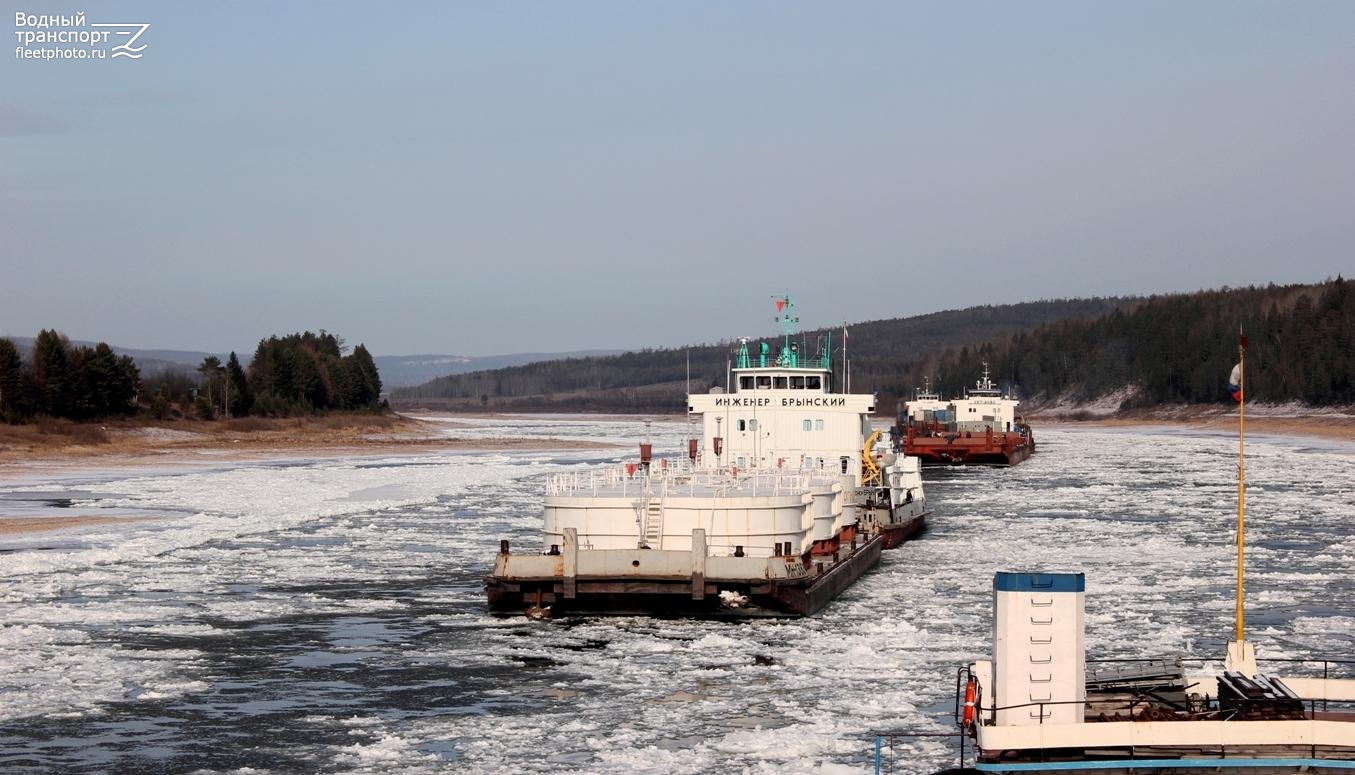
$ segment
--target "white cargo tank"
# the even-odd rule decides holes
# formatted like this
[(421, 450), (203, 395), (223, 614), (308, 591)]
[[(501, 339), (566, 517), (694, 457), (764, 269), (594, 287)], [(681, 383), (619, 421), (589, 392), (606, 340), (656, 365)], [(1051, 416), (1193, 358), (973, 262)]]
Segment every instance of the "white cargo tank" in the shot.
[(1085, 695), (1084, 611), (1085, 583), (1084, 574), (998, 572), (995, 577), (993, 697), (984, 701), (984, 707), (996, 707), (996, 723), (1001, 726), (1016, 726), (1083, 722)]

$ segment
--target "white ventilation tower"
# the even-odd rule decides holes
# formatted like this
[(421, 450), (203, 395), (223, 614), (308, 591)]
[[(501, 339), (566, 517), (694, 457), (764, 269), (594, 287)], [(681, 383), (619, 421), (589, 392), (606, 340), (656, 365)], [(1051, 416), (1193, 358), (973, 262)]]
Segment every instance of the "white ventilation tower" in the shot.
[(1084, 613), (1085, 579), (1083, 574), (1048, 574), (1000, 572), (995, 575), (994, 656), (994, 696), (983, 704), (996, 708), (996, 724), (1016, 726), (1083, 722), (1085, 695)]

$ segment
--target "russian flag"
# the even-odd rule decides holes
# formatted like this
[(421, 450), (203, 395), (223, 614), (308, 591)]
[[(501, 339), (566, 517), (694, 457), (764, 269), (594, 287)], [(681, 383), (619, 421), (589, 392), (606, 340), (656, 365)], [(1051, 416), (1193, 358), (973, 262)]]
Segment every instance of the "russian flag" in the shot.
[(1241, 363), (1237, 363), (1233, 368), (1229, 378), (1229, 389), (1232, 397), (1235, 402), (1241, 402), (1243, 397), (1241, 384), (1242, 368)]

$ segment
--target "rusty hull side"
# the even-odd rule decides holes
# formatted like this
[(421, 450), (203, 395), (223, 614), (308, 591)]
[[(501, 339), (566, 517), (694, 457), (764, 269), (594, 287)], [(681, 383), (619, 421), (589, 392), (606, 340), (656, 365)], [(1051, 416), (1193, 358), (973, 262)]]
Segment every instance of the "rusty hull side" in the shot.
[(932, 512), (929, 510), (904, 523), (892, 524), (882, 526), (882, 533), (884, 541), (883, 549), (888, 550), (896, 548), (909, 539), (921, 533), (926, 528), (926, 517)]
[(1023, 438), (1018, 433), (1008, 432), (976, 435), (972, 432), (953, 432), (935, 436), (911, 436), (905, 441), (904, 454), (918, 457), (924, 466), (951, 465), (1015, 465), (1027, 459), (1034, 450), (1033, 436)]

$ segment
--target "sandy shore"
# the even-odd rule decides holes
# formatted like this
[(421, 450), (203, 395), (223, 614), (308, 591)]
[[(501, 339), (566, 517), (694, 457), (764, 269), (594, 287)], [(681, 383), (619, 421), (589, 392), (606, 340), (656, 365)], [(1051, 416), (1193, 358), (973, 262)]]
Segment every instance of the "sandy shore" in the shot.
[(456, 437), (456, 429), (471, 426), (444, 421), (430, 422), (400, 415), (380, 416), (361, 415), (278, 419), (249, 418), (217, 422), (182, 421), (154, 423), (124, 421), (99, 425), (55, 423), (0, 427), (0, 478), (78, 474), (83, 468), (116, 469), (144, 467), (171, 467), (303, 457), (337, 457), (424, 453), (442, 451), (579, 449), (607, 447), (611, 445), (579, 440), (522, 437), (494, 439)]
[[(687, 420), (687, 415), (679, 413), (671, 414), (628, 414), (577, 412), (544, 413), (536, 412), (506, 412), (474, 411), (456, 412), (438, 409), (411, 409), (401, 411), (403, 415), (413, 418), (438, 418), (442, 424), (456, 424), (455, 419), (486, 419), (559, 418), (619, 422), (643, 422), (647, 420), (655, 422), (681, 422)], [(461, 423), (463, 427), (469, 424)]]
[[(589, 441), (525, 437), (487, 439), (456, 436), (458, 429), (480, 427), (455, 420), (453, 415), (438, 413), (428, 420), (401, 415), (371, 416), (362, 415), (280, 419), (249, 418), (217, 422), (182, 421), (153, 423), (130, 421), (102, 424), (43, 423), (17, 426), (0, 425), (0, 479), (21, 475), (77, 473), (84, 468), (156, 467), (300, 457), (336, 457), (469, 450), (521, 451), (610, 446)], [(1081, 419), (1033, 415), (1030, 420), (1037, 434), (1042, 427), (1133, 427), (1164, 426), (1227, 432), (1237, 429), (1236, 414), (1190, 411)], [(1355, 413), (1284, 414), (1259, 412), (1247, 415), (1249, 433), (1308, 436), (1355, 441)], [(592, 419), (671, 422), (672, 417), (586, 415)], [(475, 413), (461, 416), (467, 419), (529, 417), (534, 415), (501, 415)]]
[(153, 517), (111, 517), (86, 515), (63, 517), (43, 517), (39, 518), (17, 517), (0, 515), (0, 536), (40, 532), (108, 524), (144, 521)]
[[(1283, 417), (1262, 415), (1257, 417), (1247, 416), (1245, 423), (1247, 433), (1293, 436), (1307, 436), (1355, 442), (1355, 417), (1334, 415)], [(1029, 421), (1035, 430), (1037, 441), (1040, 428), (1117, 427), (1146, 427), (1153, 426), (1237, 433), (1239, 419), (1234, 415), (1187, 418), (1135, 417), (1104, 418), (1091, 420), (1043, 419), (1034, 416)]]

